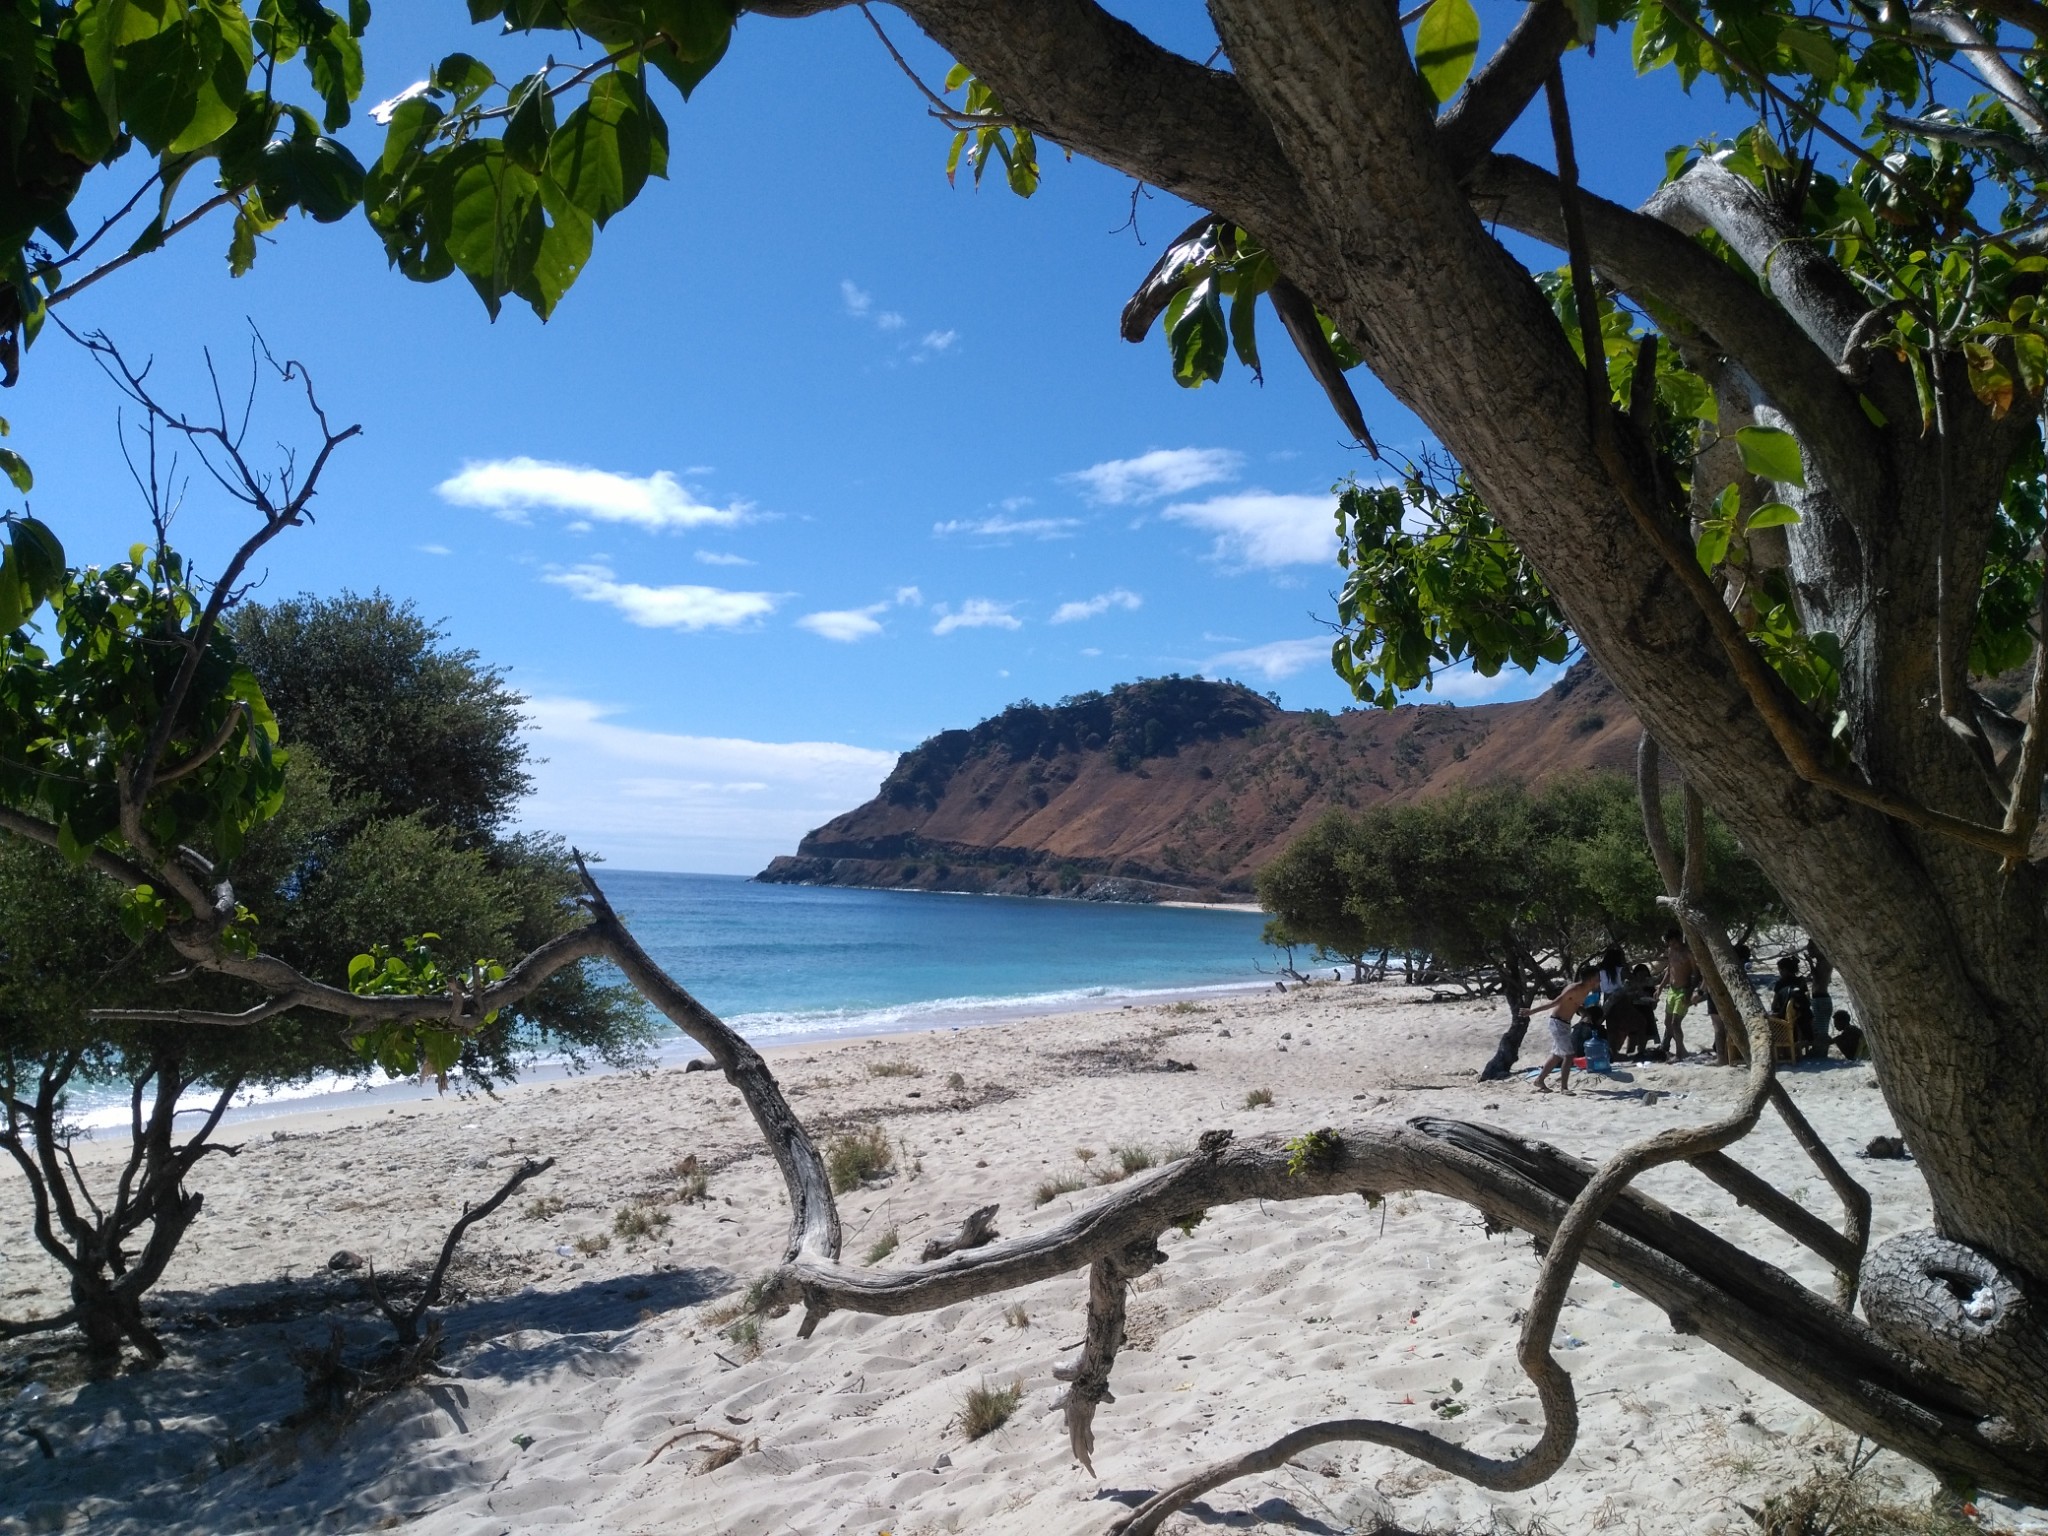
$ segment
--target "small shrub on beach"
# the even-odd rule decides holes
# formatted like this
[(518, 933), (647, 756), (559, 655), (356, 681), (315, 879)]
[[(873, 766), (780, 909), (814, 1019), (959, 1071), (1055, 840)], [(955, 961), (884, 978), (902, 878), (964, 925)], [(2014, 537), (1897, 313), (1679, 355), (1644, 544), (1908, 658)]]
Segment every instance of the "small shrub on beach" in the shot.
[(1189, 1000), (1184, 999), (1167, 1006), (1163, 1011), (1169, 1013), (1182, 1015), (1195, 1013), (1203, 1011), (1201, 1005)]
[(1093, 1148), (1082, 1146), (1077, 1146), (1074, 1151), (1075, 1156), (1084, 1166), (1093, 1160), (1098, 1155)]
[(869, 1076), (877, 1078), (921, 1078), (926, 1075), (923, 1067), (904, 1060), (889, 1060), (868, 1063), (867, 1069)]
[(701, 1202), (708, 1197), (708, 1175), (703, 1171), (696, 1154), (689, 1154), (675, 1164), (669, 1172), (676, 1185), (675, 1201), (685, 1205)]
[(1806, 1481), (1764, 1499), (1762, 1510), (1751, 1512), (1766, 1536), (1960, 1536), (1982, 1529), (1965, 1516), (1936, 1507), (1903, 1505), (1883, 1498), (1869, 1485), (1860, 1462), (1817, 1470)]
[[(768, 1291), (774, 1279), (774, 1273), (770, 1271), (756, 1276), (743, 1295), (741, 1306), (748, 1314), (760, 1314), (769, 1310), (767, 1299)], [(784, 1309), (777, 1308), (777, 1313)]]
[(961, 1417), (962, 1428), (969, 1440), (979, 1439), (999, 1428), (1014, 1414), (1021, 1400), (1023, 1390), (1021, 1382), (1013, 1382), (1009, 1387), (996, 1387), (985, 1383), (969, 1390), (964, 1401)]
[(1019, 1328), (1029, 1327), (1030, 1317), (1025, 1307), (1020, 1303), (1014, 1303), (1006, 1308), (1004, 1314), (1005, 1321), (1011, 1326)]
[(1132, 1145), (1119, 1145), (1111, 1149), (1124, 1177), (1156, 1166), (1158, 1160), (1152, 1151), (1142, 1146)]
[(551, 1219), (567, 1209), (567, 1202), (563, 1198), (553, 1195), (545, 1195), (527, 1204), (522, 1213), (523, 1219), (531, 1221), (543, 1221)]
[(898, 1229), (892, 1226), (879, 1236), (867, 1249), (864, 1258), (864, 1263), (869, 1266), (877, 1264), (894, 1252), (900, 1243)]
[(960, 1072), (954, 1072), (949, 1074), (946, 1080), (946, 1086), (950, 1089), (956, 1091), (964, 1091), (967, 1085), (966, 1080)]
[(627, 1206), (617, 1211), (612, 1228), (615, 1234), (630, 1241), (652, 1237), (669, 1225), (670, 1217), (666, 1212), (652, 1206)]
[(1086, 1181), (1070, 1176), (1061, 1176), (1041, 1181), (1034, 1192), (1034, 1206), (1042, 1206), (1063, 1195), (1086, 1188)]
[(594, 1256), (607, 1250), (611, 1244), (610, 1236), (602, 1232), (598, 1232), (574, 1239), (573, 1246), (578, 1252), (586, 1256)]
[(760, 1329), (758, 1319), (750, 1314), (739, 1318), (726, 1328), (726, 1336), (744, 1352), (744, 1358), (751, 1360), (760, 1354)]
[(1245, 1096), (1244, 1107), (1250, 1109), (1271, 1106), (1275, 1100), (1270, 1088), (1260, 1087), (1249, 1091)]
[(878, 1125), (869, 1125), (855, 1128), (830, 1140), (826, 1150), (826, 1162), (832, 1188), (835, 1193), (845, 1193), (857, 1188), (865, 1181), (891, 1171), (894, 1165), (894, 1155), (887, 1136)]

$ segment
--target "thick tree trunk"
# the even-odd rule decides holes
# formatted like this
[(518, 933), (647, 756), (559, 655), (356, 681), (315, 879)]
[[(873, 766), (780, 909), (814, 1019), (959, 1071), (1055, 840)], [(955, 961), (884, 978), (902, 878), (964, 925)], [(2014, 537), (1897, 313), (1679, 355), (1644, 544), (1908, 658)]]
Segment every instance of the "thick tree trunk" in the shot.
[[(1650, 474), (1588, 408), (1585, 373), (1541, 292), (1487, 226), (1497, 221), (1562, 244), (1558, 180), (1536, 167), (1485, 155), (1486, 134), (1438, 128), (1436, 108), (1411, 66), (1395, 6), (1338, 0), (1209, 0), (1231, 69), (1202, 70), (1084, 0), (903, 0), (917, 21), (996, 89), (1007, 111), (1045, 136), (1183, 196), (1258, 233), (1284, 274), (1335, 319), (1376, 375), (1458, 459), (1564, 607), (1580, 639), (1698, 791), (1731, 826), (1855, 990), (1887, 1100), (1927, 1176), (1940, 1233), (2015, 1270), (2038, 1295), (2048, 1287), (2048, 962), (2048, 886), (2037, 864), (2001, 875), (1996, 855), (1896, 821), (1801, 778), (1758, 701), (1827, 750), (1827, 731), (1778, 682), (1732, 660), (1689, 574), (1679, 512), (1661, 507)], [(1771, 205), (1711, 163), (1639, 213), (1591, 198), (1583, 207), (1593, 263), (1620, 286), (1685, 318), (1695, 345), (1737, 376), (1762, 419), (1783, 419), (1801, 439), (1809, 483), (1789, 553), (1811, 621), (1851, 637), (1843, 697), (1852, 775), (1946, 813), (1996, 825), (2000, 809), (1974, 751), (1942, 716), (1954, 699), (1988, 517), (2026, 420), (1991, 423), (1951, 365), (1943, 434), (1924, 434), (1909, 379), (1886, 357), (1843, 357), (1864, 304), (1826, 257), (1785, 234)], [(1709, 224), (1742, 255), (1761, 285), (1705, 253), (1689, 236)], [(1522, 103), (1544, 71), (1514, 69)], [(1859, 394), (1886, 419), (1868, 421)]]

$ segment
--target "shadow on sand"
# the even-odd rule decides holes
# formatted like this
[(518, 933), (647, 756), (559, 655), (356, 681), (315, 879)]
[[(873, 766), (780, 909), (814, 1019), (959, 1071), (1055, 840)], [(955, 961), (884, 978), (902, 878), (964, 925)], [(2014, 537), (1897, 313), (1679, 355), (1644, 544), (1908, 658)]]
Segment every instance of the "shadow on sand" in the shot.
[[(6, 1393), (0, 1404), (0, 1533), (59, 1531), (84, 1521), (94, 1533), (210, 1533), (235, 1529), (359, 1531), (396, 1497), (430, 1501), (468, 1479), (466, 1458), (405, 1436), (336, 1434), (332, 1429), (283, 1430), (282, 1422), (302, 1405), (303, 1379), (292, 1353), (324, 1345), (339, 1326), (350, 1363), (361, 1363), (392, 1338), (353, 1277), (323, 1275), (160, 1295), (152, 1311), (170, 1353), (165, 1363), (39, 1397), (29, 1383), (78, 1381), (78, 1349), (55, 1335), (6, 1351)], [(437, 1411), (462, 1433), (470, 1390), (569, 1369), (585, 1373), (622, 1367), (637, 1324), (733, 1290), (735, 1277), (715, 1267), (668, 1267), (550, 1289), (461, 1299), (441, 1309), (448, 1377), (364, 1406), (365, 1421)], [(218, 1513), (232, 1507), (238, 1519), (224, 1526)]]

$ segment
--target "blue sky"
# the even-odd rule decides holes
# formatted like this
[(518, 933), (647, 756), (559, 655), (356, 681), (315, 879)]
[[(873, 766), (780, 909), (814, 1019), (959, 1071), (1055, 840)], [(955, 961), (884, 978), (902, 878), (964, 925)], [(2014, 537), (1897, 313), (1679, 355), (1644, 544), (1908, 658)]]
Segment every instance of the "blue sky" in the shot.
[[(541, 784), (523, 814), (626, 867), (752, 872), (818, 822), (867, 798), (900, 750), (1027, 696), (1042, 700), (1166, 671), (1236, 676), (1298, 707), (1344, 705), (1317, 619), (1334, 611), (1330, 485), (1371, 471), (1294, 358), (1270, 343), (1263, 387), (1239, 370), (1196, 392), (1172, 383), (1162, 341), (1125, 345), (1115, 331), (1120, 306), (1190, 211), (1166, 195), (1141, 194), (1134, 238), (1129, 180), (1044, 146), (1044, 185), (1032, 201), (944, 180), (946, 138), (856, 10), (795, 24), (745, 18), (729, 55), (687, 106), (667, 96), (671, 173), (608, 227), (579, 283), (546, 326), (513, 307), (494, 325), (461, 280), (420, 288), (395, 276), (363, 223), (287, 224), (245, 279), (227, 279), (225, 221), (200, 226), (63, 311), (153, 364), (159, 396), (197, 411), (207, 399), (203, 347), (231, 380), (246, 377), (249, 327), (310, 369), (331, 416), (364, 427), (323, 479), (317, 525), (273, 544), (259, 596), (380, 588), (411, 599), (528, 695)], [(147, 527), (116, 433), (117, 394), (74, 346), (47, 332), (1, 407), (38, 476), (35, 504), (79, 561), (114, 558)], [(1633, 202), (1655, 187), (1666, 147), (1740, 121), (1630, 76), (1620, 39), (1572, 64), (1588, 182)], [(401, 91), (442, 53), (467, 48), (508, 76), (538, 49), (468, 28), (446, 3), (381, 6), (368, 38), (365, 106)], [(244, 526), (202, 476), (191, 480), (175, 539), (211, 570)], [(1159, 39), (1203, 57), (1213, 42), (1196, 5), (1117, 5)], [(1419, 425), (1360, 371), (1351, 376), (1378, 440), (1410, 453), (1423, 445)], [(935, 82), (947, 63), (897, 12), (877, 8), (897, 44)], [(303, 418), (273, 399), (251, 439), (305, 442)], [(1473, 700), (1530, 691), (1450, 678), (1438, 697)], [(1479, 0), (1489, 49), (1521, 8)], [(1514, 148), (1548, 163), (1540, 121), (1518, 129)], [(378, 138), (364, 117), (347, 134), (367, 160)]]

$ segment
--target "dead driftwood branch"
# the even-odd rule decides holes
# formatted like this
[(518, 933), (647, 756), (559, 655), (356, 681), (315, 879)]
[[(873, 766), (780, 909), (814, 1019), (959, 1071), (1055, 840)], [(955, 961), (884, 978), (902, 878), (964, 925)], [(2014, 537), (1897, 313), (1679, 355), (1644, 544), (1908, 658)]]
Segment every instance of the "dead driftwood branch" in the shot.
[(670, 1435), (649, 1454), (642, 1466), (650, 1465), (671, 1448), (691, 1438), (712, 1438), (720, 1443), (707, 1451), (703, 1459), (694, 1470), (699, 1473), (713, 1471), (749, 1452), (759, 1449), (759, 1438), (744, 1443), (737, 1437), (723, 1430), (693, 1426)]
[(921, 1262), (929, 1263), (955, 1253), (986, 1246), (1000, 1236), (993, 1222), (1000, 1205), (992, 1204), (975, 1209), (963, 1222), (951, 1238), (928, 1240), (921, 1252)]
[(555, 1165), (553, 1157), (542, 1160), (525, 1159), (493, 1196), (474, 1208), (466, 1202), (462, 1214), (448, 1232), (435, 1265), (421, 1293), (409, 1308), (399, 1309), (386, 1298), (377, 1282), (374, 1266), (365, 1267), (365, 1284), (373, 1301), (396, 1331), (399, 1350), (414, 1353), (421, 1342), (420, 1322), (439, 1301), (445, 1277), (460, 1242), (470, 1227), (490, 1216), (526, 1182)]

